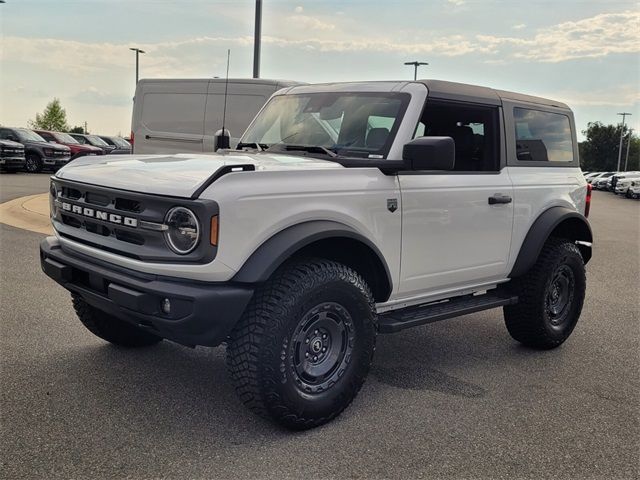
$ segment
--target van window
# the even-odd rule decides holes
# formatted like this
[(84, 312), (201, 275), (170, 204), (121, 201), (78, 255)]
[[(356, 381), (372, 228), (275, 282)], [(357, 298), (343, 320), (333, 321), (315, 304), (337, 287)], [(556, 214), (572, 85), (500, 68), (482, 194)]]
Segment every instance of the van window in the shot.
[(561, 114), (516, 107), (514, 113), (517, 159), (521, 161), (556, 162), (570, 162), (574, 161), (571, 128), (568, 116)]
[(206, 96), (202, 94), (180, 93), (149, 93), (144, 95), (142, 113), (142, 122), (150, 131), (183, 133), (184, 134), (202, 134)]

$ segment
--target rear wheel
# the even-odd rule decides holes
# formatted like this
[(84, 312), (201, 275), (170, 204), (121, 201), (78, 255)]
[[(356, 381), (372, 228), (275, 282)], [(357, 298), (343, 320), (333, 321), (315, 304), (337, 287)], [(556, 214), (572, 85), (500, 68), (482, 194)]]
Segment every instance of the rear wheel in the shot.
[(372, 295), (363, 279), (354, 271), (336, 262), (317, 259), (311, 259), (304, 262), (291, 264), (279, 270), (254, 296), (243, 317), (233, 331), (227, 349), (227, 365), (238, 394), (247, 407), (257, 414), (271, 419), (288, 428), (301, 430), (315, 427), (334, 419), (352, 402), (364, 382), (371, 364), (375, 347), (376, 319)]
[(74, 308), (78, 317), (85, 327), (92, 333), (102, 339), (119, 346), (128, 347), (141, 347), (153, 345), (161, 341), (162, 338), (144, 331), (127, 322), (117, 318), (93, 307), (85, 302), (79, 295), (72, 294), (72, 299)]
[(522, 344), (539, 349), (550, 349), (561, 345), (570, 335), (575, 327), (581, 313), (586, 287), (586, 277), (583, 259), (577, 246), (569, 240), (552, 238), (547, 241), (536, 263), (527, 274), (512, 281), (510, 288), (520, 298), (517, 304), (503, 307), (506, 326), (511, 336)]
[(26, 157), (25, 166), (25, 170), (30, 173), (37, 173), (42, 170), (43, 166), (41, 158), (38, 154), (34, 153), (29, 153)]

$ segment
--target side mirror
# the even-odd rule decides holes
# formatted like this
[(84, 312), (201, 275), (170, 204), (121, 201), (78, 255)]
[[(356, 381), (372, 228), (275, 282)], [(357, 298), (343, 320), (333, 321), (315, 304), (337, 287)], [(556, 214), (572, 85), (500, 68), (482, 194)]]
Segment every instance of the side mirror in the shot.
[(221, 129), (215, 133), (214, 138), (214, 151), (217, 151), (219, 149), (230, 149), (230, 133), (228, 129), (224, 129), (224, 131)]
[(419, 137), (404, 145), (403, 150), (403, 160), (409, 170), (453, 170), (455, 162), (455, 145), (454, 140), (450, 137), (442, 137), (435, 136), (431, 137)]

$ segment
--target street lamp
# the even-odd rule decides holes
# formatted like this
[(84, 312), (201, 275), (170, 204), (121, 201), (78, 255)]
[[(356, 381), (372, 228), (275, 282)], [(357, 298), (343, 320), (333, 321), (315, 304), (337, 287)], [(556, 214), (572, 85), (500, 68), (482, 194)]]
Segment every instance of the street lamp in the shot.
[(628, 134), (627, 147), (626, 154), (624, 171), (626, 172), (628, 168), (628, 162), (629, 156), (630, 146), (632, 139), (633, 128), (630, 128)]
[(139, 54), (143, 54), (146, 52), (145, 51), (138, 48), (130, 48), (130, 50), (135, 52), (136, 54), (136, 75), (135, 79), (136, 83), (136, 88), (137, 86), (139, 75)]
[(404, 65), (410, 65), (414, 66), (414, 81), (417, 80), (417, 70), (419, 66), (428, 65), (428, 63), (426, 62), (412, 61), (414, 62), (405, 62)]
[(621, 136), (620, 134), (619, 152), (617, 165), (617, 169), (616, 171), (620, 172), (621, 162), (622, 153), (623, 141), (623, 137), (625, 125), (625, 118), (626, 116), (630, 116), (633, 114), (626, 112), (617, 113), (617, 115), (622, 115)]

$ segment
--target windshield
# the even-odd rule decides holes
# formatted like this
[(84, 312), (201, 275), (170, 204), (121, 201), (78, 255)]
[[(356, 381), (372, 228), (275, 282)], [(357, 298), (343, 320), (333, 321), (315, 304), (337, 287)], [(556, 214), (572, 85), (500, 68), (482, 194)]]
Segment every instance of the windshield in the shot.
[(31, 141), (46, 142), (46, 140), (36, 133), (30, 130), (24, 129), (16, 129), (17, 134), (20, 140), (23, 141)]
[(267, 147), (294, 145), (323, 147), (338, 154), (368, 158), (385, 158), (401, 121), (409, 100), (409, 94), (393, 93), (366, 93), (332, 92), (322, 93), (281, 95), (273, 98), (258, 115), (245, 134), (241, 143), (246, 144), (256, 144)]
[(132, 146), (126, 140), (120, 137), (108, 137), (119, 147), (125, 148), (129, 148)]
[(60, 142), (72, 144), (78, 144), (79, 142), (68, 134), (59, 132), (55, 134), (56, 137)]
[(102, 139), (95, 135), (87, 135), (87, 138), (92, 145), (101, 147), (108, 146), (108, 144), (102, 140)]

